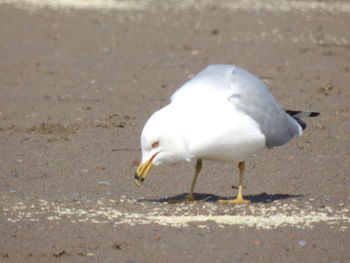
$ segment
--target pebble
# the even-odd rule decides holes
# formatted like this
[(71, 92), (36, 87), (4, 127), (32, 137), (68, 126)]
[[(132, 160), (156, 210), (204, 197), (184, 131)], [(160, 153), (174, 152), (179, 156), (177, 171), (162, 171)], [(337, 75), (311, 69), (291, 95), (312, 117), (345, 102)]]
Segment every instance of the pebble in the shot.
[(106, 54), (111, 53), (111, 49), (106, 47), (101, 47), (100, 46), (99, 51)]
[(326, 201), (331, 201), (331, 197), (326, 195), (324, 197), (325, 202)]
[(299, 246), (303, 246), (302, 247), (306, 245), (306, 241), (305, 240), (301, 240), (298, 242)]
[(104, 185), (111, 185), (111, 183), (107, 181), (98, 181), (97, 184)]
[(258, 247), (262, 245), (260, 244), (262, 244), (260, 240), (254, 240), (254, 245)]

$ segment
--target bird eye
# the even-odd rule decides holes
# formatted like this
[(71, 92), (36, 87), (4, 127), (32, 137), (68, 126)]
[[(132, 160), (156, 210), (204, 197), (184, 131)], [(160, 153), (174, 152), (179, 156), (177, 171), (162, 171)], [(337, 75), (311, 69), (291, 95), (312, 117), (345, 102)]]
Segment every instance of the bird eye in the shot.
[(159, 145), (159, 141), (157, 141), (152, 144), (152, 148), (157, 148)]

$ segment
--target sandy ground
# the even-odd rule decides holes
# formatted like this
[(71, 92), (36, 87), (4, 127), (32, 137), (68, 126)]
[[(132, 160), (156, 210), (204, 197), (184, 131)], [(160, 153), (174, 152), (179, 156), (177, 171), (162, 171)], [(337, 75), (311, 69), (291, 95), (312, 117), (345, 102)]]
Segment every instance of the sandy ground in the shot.
[[(210, 1), (159, 2), (155, 1), (96, 1), (87, 7), (67, 5), (67, 1), (57, 1), (60, 5), (50, 6), (39, 0), (35, 6), (26, 1), (0, 1), (0, 169), (0, 262), (263, 262), (304, 262), (347, 263), (350, 258), (350, 178), (349, 174), (350, 144), (350, 3), (346, 1), (287, 1), (277, 4), (273, 1), (238, 1), (234, 4), (224, 1), (217, 5)], [(245, 195), (253, 202), (245, 206), (218, 205), (217, 199), (235, 196), (232, 184), (237, 184), (237, 171), (233, 164), (205, 162), (196, 190), (199, 202), (188, 204), (168, 204), (168, 200), (182, 198), (189, 189), (193, 172), (193, 164), (166, 165), (155, 168), (141, 189), (133, 185), (133, 175), (140, 158), (139, 137), (144, 123), (153, 111), (166, 104), (169, 96), (185, 81), (210, 63), (230, 63), (238, 65), (261, 77), (269, 86), (273, 93), (286, 108), (319, 111), (322, 116), (310, 120), (303, 136), (282, 147), (260, 153), (247, 162)]]

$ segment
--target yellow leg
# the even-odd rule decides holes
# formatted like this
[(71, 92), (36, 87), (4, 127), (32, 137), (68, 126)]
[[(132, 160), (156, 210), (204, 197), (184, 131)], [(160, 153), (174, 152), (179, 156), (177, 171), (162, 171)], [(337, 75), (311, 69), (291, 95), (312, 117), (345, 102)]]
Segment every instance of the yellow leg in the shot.
[(240, 162), (238, 163), (239, 173), (239, 184), (238, 193), (236, 198), (232, 200), (219, 200), (220, 203), (229, 204), (245, 204), (250, 203), (250, 201), (243, 198), (243, 182), (244, 176), (245, 162)]
[(193, 179), (189, 194), (187, 196), (185, 199), (187, 201), (193, 201), (195, 200), (194, 195), (194, 190), (198, 175), (202, 167), (202, 160), (200, 159), (198, 159), (196, 163), (195, 169), (195, 173)]
[(202, 160), (200, 159), (198, 159), (196, 163), (195, 169), (195, 173), (193, 179), (189, 194), (182, 200), (174, 200), (168, 201), (171, 203), (176, 203), (186, 201), (195, 201), (194, 194), (194, 190), (198, 175), (202, 167)]

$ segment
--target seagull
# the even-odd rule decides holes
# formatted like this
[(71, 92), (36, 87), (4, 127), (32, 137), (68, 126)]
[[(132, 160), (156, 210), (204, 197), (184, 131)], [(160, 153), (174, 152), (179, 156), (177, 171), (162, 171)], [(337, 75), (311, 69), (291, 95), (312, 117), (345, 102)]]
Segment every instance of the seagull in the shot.
[(301, 136), (306, 124), (301, 118), (318, 116), (319, 112), (307, 112), (286, 110), (278, 103), (264, 83), (256, 76), (237, 66), (231, 65), (210, 65), (182, 86), (171, 96), (170, 103), (153, 114), (146, 123), (141, 134), (141, 141), (142, 159), (134, 176), (136, 185), (140, 186), (153, 167), (164, 163), (195, 162), (195, 171), (190, 191), (183, 201), (195, 201), (194, 190), (198, 175), (202, 167), (202, 160), (208, 160), (222, 162), (230, 162), (238, 164), (239, 174), (239, 181), (238, 192), (235, 199), (229, 200), (219, 200), (219, 202), (229, 204), (249, 203), (249, 200), (243, 199), (243, 180), (246, 160), (253, 154), (266, 148), (270, 149), (285, 144), (295, 136)]

